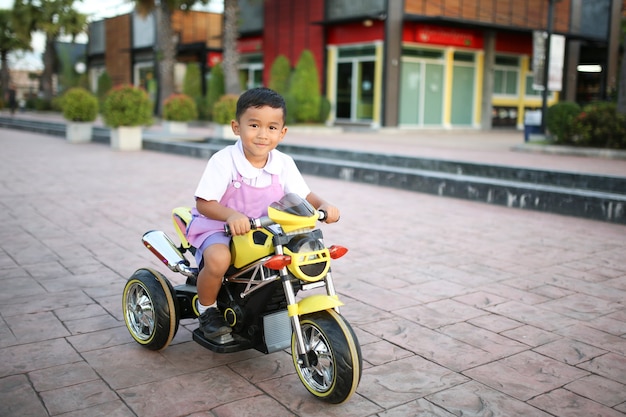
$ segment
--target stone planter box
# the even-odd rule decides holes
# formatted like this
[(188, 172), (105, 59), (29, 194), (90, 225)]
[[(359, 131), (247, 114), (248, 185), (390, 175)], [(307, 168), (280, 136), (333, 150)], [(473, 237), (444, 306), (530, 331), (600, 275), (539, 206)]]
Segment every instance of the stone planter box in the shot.
[(66, 126), (66, 140), (71, 143), (84, 143), (92, 141), (92, 122), (68, 122)]
[(166, 131), (171, 134), (187, 134), (188, 132), (188, 126), (187, 122), (173, 121), (166, 121), (165, 124)]
[(212, 126), (213, 130), (212, 137), (216, 139), (238, 139), (238, 136), (235, 135), (230, 124), (226, 125), (214, 124)]
[(110, 144), (112, 149), (123, 151), (133, 151), (142, 149), (142, 129), (140, 125), (135, 127), (120, 127), (111, 129)]

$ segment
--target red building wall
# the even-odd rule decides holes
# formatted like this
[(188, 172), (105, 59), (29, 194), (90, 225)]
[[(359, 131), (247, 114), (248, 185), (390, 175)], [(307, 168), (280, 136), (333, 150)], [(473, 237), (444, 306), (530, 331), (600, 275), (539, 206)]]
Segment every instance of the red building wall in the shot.
[(324, 27), (321, 23), (324, 19), (324, 0), (266, 0), (264, 10), (263, 56), (264, 62), (264, 68), (263, 83), (268, 86), (271, 67), (276, 57), (282, 54), (286, 56), (294, 68), (303, 50), (308, 49), (312, 52), (316, 62), (322, 88), (325, 84), (325, 64), (324, 60), (325, 50)]
[(338, 24), (333, 25), (328, 28), (328, 34), (327, 43), (330, 45), (337, 45), (364, 42), (372, 42), (378, 40), (384, 40), (384, 23), (379, 20), (370, 20), (368, 27), (361, 22)]

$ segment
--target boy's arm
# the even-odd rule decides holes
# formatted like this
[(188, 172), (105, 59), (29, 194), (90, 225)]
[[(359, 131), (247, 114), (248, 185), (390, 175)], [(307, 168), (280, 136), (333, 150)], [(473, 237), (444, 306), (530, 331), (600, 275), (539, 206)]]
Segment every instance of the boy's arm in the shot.
[(319, 210), (323, 210), (327, 213), (327, 217), (324, 221), (327, 223), (333, 223), (339, 221), (340, 213), (338, 208), (330, 204), (316, 194), (311, 192), (307, 195), (306, 199), (312, 206)]
[(199, 213), (209, 218), (220, 221), (224, 221), (228, 224), (232, 235), (241, 235), (247, 233), (250, 229), (250, 222), (247, 216), (237, 211), (222, 205), (218, 202), (214, 200), (209, 201), (196, 197), (196, 207)]

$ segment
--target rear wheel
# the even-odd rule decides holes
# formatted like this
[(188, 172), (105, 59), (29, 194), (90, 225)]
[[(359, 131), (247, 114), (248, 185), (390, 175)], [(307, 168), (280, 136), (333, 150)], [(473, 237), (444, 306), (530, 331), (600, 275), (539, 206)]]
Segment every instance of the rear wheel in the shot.
[(170, 282), (159, 272), (148, 269), (139, 269), (129, 278), (125, 286), (123, 296), (123, 314), (127, 328), (134, 339), (143, 346), (151, 350), (160, 350), (167, 347), (177, 332), (179, 323), (178, 316), (178, 306), (174, 290)]
[(306, 348), (309, 366), (305, 366), (298, 358), (295, 334), (292, 338), (292, 356), (296, 370), (301, 381), (310, 393), (324, 401), (335, 404), (344, 402), (355, 392), (361, 377), (362, 361), (359, 343), (350, 325), (335, 311), (331, 309), (302, 316), (300, 322)]

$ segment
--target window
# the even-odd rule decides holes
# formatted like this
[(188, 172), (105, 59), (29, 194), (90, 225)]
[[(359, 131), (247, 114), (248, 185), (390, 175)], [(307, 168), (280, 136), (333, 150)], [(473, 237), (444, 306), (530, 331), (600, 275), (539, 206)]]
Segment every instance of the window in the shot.
[(253, 88), (262, 86), (263, 66), (263, 59), (262, 55), (252, 54), (240, 56), (239, 71), (240, 84), (243, 90), (251, 89)]
[(454, 61), (456, 62), (460, 62), (473, 63), (475, 60), (475, 55), (474, 53), (460, 52), (456, 51), (458, 52), (454, 52)]
[(496, 56), (495, 60), (494, 75), (494, 94), (499, 95), (518, 95), (519, 65), (519, 57), (503, 56)]
[(428, 49), (402, 48), (402, 57), (411, 57), (429, 59), (444, 59), (444, 53), (442, 50)]
[(534, 77), (532, 73), (526, 76), (526, 84), (525, 95), (528, 96), (541, 96), (543, 91), (534, 89), (533, 86)]

